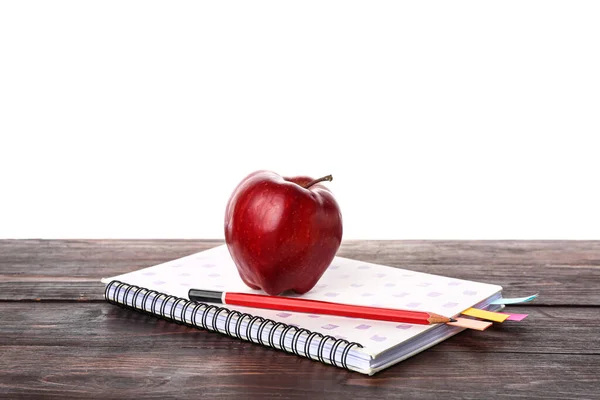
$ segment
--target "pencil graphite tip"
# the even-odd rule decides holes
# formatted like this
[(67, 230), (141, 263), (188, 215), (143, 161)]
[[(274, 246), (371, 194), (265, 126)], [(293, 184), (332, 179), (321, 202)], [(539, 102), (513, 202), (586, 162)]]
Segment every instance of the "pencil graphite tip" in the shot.
[(457, 322), (457, 320), (453, 318), (449, 318), (449, 322)]

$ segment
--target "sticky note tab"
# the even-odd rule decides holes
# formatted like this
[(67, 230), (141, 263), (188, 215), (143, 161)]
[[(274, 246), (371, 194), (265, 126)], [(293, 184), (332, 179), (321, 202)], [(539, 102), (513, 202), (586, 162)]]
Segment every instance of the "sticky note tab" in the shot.
[(490, 304), (497, 305), (502, 305), (515, 304), (527, 302), (531, 301), (538, 297), (538, 294), (535, 294), (527, 297), (515, 298), (500, 298), (490, 303)]
[(462, 312), (462, 314), (470, 316), (484, 319), (497, 322), (503, 322), (509, 317), (508, 315), (479, 309), (474, 308), (470, 308)]
[(465, 328), (477, 330), (482, 331), (486, 329), (493, 324), (490, 322), (471, 319), (465, 318), (458, 318), (454, 318), (458, 321), (456, 322), (450, 322), (446, 324), (448, 325), (455, 326)]
[(527, 317), (529, 315), (527, 314), (519, 314), (505, 313), (501, 313), (499, 314), (504, 314), (508, 315), (507, 321), (521, 321)]

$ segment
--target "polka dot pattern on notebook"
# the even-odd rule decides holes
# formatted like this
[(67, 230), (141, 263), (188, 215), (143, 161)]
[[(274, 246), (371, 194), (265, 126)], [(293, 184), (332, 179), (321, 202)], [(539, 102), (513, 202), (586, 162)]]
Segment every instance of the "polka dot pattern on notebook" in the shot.
[[(457, 278), (432, 275), (412, 270), (410, 264), (404, 268), (392, 268), (356, 260), (336, 258), (312, 290), (303, 295), (289, 295), (308, 299), (386, 308), (401, 308), (418, 311), (428, 311), (450, 316), (454, 316), (498, 290), (494, 285), (465, 281)], [(202, 255), (194, 255), (126, 274), (135, 285), (186, 298), (190, 288), (264, 294), (262, 291), (250, 289), (242, 282), (238, 272), (225, 247)], [(261, 310), (253, 314), (278, 322), (333, 336), (362, 344), (371, 351), (377, 352), (426, 330), (427, 326), (409, 324), (277, 310)], [(241, 312), (249, 312), (249, 308), (228, 306)]]

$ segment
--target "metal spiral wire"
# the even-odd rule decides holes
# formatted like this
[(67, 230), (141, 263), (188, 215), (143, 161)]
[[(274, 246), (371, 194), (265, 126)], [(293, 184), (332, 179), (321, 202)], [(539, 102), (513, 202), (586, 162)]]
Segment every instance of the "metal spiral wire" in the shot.
[[(361, 344), (327, 335), (257, 316), (213, 305), (192, 301), (134, 285), (130, 285), (116, 280), (110, 282), (105, 289), (105, 299), (110, 303), (124, 308), (151, 315), (172, 322), (196, 328), (219, 332), (226, 335), (277, 349), (343, 368), (348, 369), (347, 358), (350, 351), (353, 347), (363, 348)], [(224, 330), (220, 330), (217, 325), (218, 317), (222, 314), (226, 315)], [(334, 341), (327, 357), (324, 353), (327, 341)], [(306, 338), (303, 349), (299, 350), (298, 344), (303, 334)], [(281, 329), (278, 343), (274, 342), (277, 329)], [(316, 353), (309, 351), (314, 341), (317, 348)], [(256, 336), (252, 335), (252, 328), (258, 323)], [(266, 329), (268, 338), (266, 342), (262, 337)], [(243, 321), (247, 322), (245, 332), (242, 332)], [(291, 342), (290, 348), (286, 347), (286, 342), (289, 338)], [(191, 307), (191, 317), (188, 322), (187, 315)], [(338, 362), (335, 356), (341, 351), (341, 355)], [(141, 303), (138, 307), (138, 298), (142, 294)], [(233, 331), (231, 327), (234, 318), (236, 318)], [(167, 313), (167, 306), (171, 301), (170, 309)], [(179, 313), (177, 309), (181, 304), (182, 308)], [(128, 303), (131, 292), (132, 302)], [(151, 299), (150, 307), (146, 303)], [(123, 294), (122, 302), (118, 299)]]

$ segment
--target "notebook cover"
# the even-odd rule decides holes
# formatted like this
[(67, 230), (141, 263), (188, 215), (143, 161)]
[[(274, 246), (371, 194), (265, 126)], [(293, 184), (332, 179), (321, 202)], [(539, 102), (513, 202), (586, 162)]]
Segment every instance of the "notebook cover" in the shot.
[[(427, 311), (449, 316), (457, 316), (463, 311), (484, 301), (502, 290), (501, 286), (417, 272), (407, 269), (397, 268), (340, 257), (336, 257), (315, 287), (302, 298), (351, 304)], [(102, 279), (104, 283), (116, 280), (186, 299), (189, 288), (195, 288), (252, 293), (263, 293), (247, 287), (241, 280), (225, 245), (161, 264), (120, 275)], [(227, 305), (227, 308), (243, 312), (339, 338), (363, 344), (362, 350), (374, 358), (386, 351), (435, 327), (435, 325), (418, 325), (379, 321), (251, 308)], [(291, 296), (300, 296), (293, 294), (285, 294)]]

